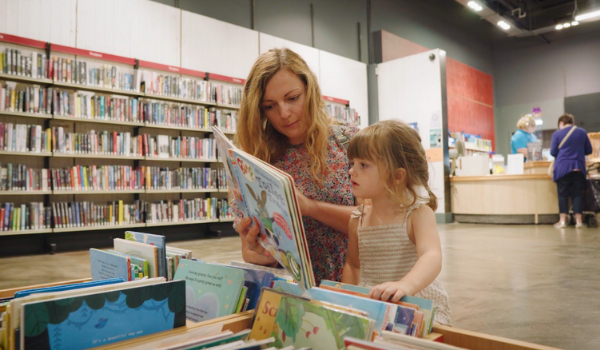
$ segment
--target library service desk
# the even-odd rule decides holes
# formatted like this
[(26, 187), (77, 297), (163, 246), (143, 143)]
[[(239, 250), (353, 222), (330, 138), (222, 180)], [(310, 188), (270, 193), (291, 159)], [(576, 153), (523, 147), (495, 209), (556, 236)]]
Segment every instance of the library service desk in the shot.
[(548, 162), (531, 162), (529, 166), (525, 164), (525, 174), (517, 175), (457, 176), (451, 178), (451, 194), (452, 212), (456, 221), (463, 223), (516, 224), (551, 224), (558, 221), (558, 198), (556, 185), (547, 174)]

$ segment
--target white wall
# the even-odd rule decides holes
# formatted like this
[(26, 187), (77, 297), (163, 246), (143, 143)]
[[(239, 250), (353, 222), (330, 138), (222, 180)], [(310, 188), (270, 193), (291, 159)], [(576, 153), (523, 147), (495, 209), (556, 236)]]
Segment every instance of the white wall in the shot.
[[(442, 94), (440, 54), (442, 50), (438, 49), (379, 64), (377, 68), (379, 99), (379, 120), (399, 119), (407, 123), (417, 122), (423, 147), (426, 151), (432, 148), (430, 141), (430, 129), (443, 129), (442, 114)], [(437, 214), (446, 212), (444, 200), (445, 195), (444, 188), (444, 172), (443, 161), (429, 162), (429, 184), (432, 191), (438, 198), (438, 205)], [(429, 58), (430, 53), (437, 56), (432, 62)], [(447, 141), (442, 138), (442, 150)]]

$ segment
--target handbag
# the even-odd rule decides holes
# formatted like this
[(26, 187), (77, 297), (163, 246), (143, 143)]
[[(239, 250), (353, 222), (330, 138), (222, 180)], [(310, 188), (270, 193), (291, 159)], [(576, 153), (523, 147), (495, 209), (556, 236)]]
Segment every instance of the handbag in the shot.
[[(571, 129), (559, 145), (558, 148), (559, 151), (565, 142), (577, 127), (575, 126), (574, 125)], [(555, 159), (553, 159), (550, 164), (547, 172), (548, 176), (553, 177), (554, 165)]]

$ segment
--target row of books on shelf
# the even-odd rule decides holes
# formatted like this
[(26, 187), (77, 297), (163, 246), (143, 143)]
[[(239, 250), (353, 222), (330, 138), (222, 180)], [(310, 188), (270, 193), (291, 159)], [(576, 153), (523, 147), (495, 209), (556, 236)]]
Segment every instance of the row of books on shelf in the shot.
[(207, 108), (203, 106), (125, 97), (82, 91), (76, 91), (48, 88), (40, 88), (39, 86), (23, 87), (18, 91), (15, 83), (8, 82), (4, 86), (0, 81), (0, 111), (32, 113), (76, 118), (91, 121), (107, 121), (124, 122), (175, 127), (184, 127), (194, 129), (206, 129), (214, 125), (226, 131), (236, 131), (237, 121), (235, 113), (230, 110), (226, 112), (213, 107)]
[(42, 126), (38, 125), (0, 123), (0, 150), (18, 152), (53, 152), (64, 154), (113, 155), (121, 156), (166, 158), (173, 157), (179, 158), (216, 160), (216, 149), (213, 138), (204, 137), (180, 136), (158, 135), (154, 136), (147, 134), (132, 136), (132, 132), (102, 131), (98, 132), (91, 130), (87, 133), (66, 132), (64, 127), (52, 127), (42, 131)]
[(142, 200), (136, 200), (131, 204), (124, 203), (122, 200), (109, 202), (101, 204), (88, 201), (74, 202), (54, 202), (49, 205), (39, 202), (32, 202), (28, 204), (22, 204), (6, 203), (0, 204), (0, 231), (17, 231), (38, 230), (54, 228), (78, 228), (141, 224), (180, 223), (208, 220), (231, 219), (232, 217), (227, 199), (208, 198), (197, 198), (193, 199), (182, 199), (170, 201), (164, 201), (150, 202)]
[(19, 49), (6, 48), (0, 55), (1, 73), (38, 79), (50, 79), (57, 82), (116, 90), (114, 91), (141, 92), (147, 94), (180, 98), (206, 102), (238, 106), (241, 102), (242, 90), (241, 86), (221, 84), (213, 81), (154, 72), (149, 70), (128, 68), (122, 68), (116, 65), (92, 63), (87, 61), (54, 56), (49, 61), (44, 54), (34, 52), (25, 56)]
[(354, 125), (360, 125), (360, 117), (354, 108), (346, 107), (348, 106), (330, 104), (326, 104), (326, 110), (329, 115), (333, 118), (339, 122), (344, 123), (350, 123)]
[(35, 169), (22, 164), (0, 163), (0, 192), (5, 191), (52, 191), (56, 194), (62, 191), (104, 191), (127, 190), (223, 190), (227, 190), (226, 176), (223, 169), (217, 169), (197, 167), (187, 168), (183, 167), (172, 169), (165, 167), (143, 166), (136, 167), (121, 165), (93, 165), (87, 166), (77, 165), (65, 168)]

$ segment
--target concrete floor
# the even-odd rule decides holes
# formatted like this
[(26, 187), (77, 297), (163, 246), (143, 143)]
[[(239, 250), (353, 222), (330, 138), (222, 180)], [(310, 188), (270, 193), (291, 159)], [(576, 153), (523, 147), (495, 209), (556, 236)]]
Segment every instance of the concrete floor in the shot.
[[(444, 266), (439, 278), (450, 295), (453, 325), (459, 328), (571, 350), (595, 350), (600, 348), (600, 335), (596, 333), (600, 315), (600, 229), (577, 230), (573, 228), (558, 230), (550, 226), (510, 226), (459, 224), (438, 225), (444, 253)], [(43, 255), (0, 259), (0, 289), (89, 277), (90, 272), (88, 251), (50, 255)], [(226, 262), (241, 259), (239, 237), (230, 238), (176, 242), (174, 246), (193, 250), (193, 256), (209, 261)]]

